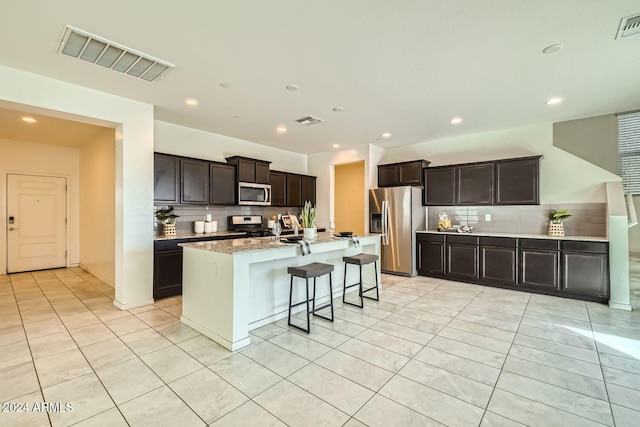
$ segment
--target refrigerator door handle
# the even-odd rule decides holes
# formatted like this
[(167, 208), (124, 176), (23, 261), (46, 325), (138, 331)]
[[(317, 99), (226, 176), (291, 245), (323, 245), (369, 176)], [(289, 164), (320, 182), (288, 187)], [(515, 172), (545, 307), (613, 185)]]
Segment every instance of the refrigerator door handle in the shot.
[(388, 209), (388, 202), (386, 201), (382, 201), (382, 241), (383, 245), (388, 245), (389, 243), (389, 238)]

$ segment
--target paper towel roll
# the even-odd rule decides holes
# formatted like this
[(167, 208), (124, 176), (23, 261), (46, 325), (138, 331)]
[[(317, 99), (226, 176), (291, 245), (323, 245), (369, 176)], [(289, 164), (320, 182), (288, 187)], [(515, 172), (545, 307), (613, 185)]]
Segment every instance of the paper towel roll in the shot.
[(204, 233), (205, 229), (205, 222), (203, 221), (195, 221), (194, 224), (194, 229), (195, 233)]

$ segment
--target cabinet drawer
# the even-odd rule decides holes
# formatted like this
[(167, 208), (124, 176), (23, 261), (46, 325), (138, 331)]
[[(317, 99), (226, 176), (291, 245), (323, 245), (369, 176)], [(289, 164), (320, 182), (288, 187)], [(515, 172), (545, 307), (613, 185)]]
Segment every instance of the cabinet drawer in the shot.
[(452, 235), (447, 235), (447, 243), (462, 244), (477, 245), (478, 243), (478, 237), (474, 236)]
[(520, 239), (520, 247), (524, 249), (538, 249), (555, 250), (559, 250), (559, 241), (550, 239)]
[(513, 248), (517, 247), (517, 239), (513, 238), (497, 237), (480, 237), (480, 244), (483, 246), (489, 246), (500, 247)]
[(573, 251), (595, 253), (599, 253), (604, 254), (608, 252), (608, 242), (577, 241), (562, 241), (561, 246), (562, 250), (569, 251)]
[(439, 242), (444, 243), (445, 239), (445, 236), (441, 234), (421, 233), (417, 233), (417, 240), (424, 241)]

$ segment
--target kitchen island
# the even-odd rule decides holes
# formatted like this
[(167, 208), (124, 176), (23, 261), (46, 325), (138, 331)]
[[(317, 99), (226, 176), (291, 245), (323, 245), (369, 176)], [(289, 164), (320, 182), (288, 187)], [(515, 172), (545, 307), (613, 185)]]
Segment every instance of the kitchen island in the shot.
[[(333, 281), (334, 298), (341, 295), (344, 272), (342, 257), (363, 253), (380, 255), (380, 238), (378, 234), (358, 236), (359, 246), (350, 238), (338, 238), (326, 233), (319, 233), (316, 241), (310, 244), (310, 254), (303, 256), (299, 244), (276, 242), (273, 237), (253, 238), (185, 243), (180, 244), (183, 248), (183, 304), (181, 321), (230, 350), (236, 350), (250, 343), (249, 331), (287, 316), (289, 301), (289, 278), (287, 267), (298, 266), (314, 262), (334, 264)], [(317, 302), (322, 304), (328, 300), (328, 280), (320, 277), (316, 296)], [(363, 281), (366, 287), (376, 284), (373, 268), (363, 268)], [(300, 281), (294, 290), (294, 301), (303, 300), (304, 281)], [(358, 268), (349, 268), (346, 282), (350, 284), (358, 281)], [(380, 263), (375, 273), (380, 284)], [(298, 310), (304, 309), (301, 305)]]

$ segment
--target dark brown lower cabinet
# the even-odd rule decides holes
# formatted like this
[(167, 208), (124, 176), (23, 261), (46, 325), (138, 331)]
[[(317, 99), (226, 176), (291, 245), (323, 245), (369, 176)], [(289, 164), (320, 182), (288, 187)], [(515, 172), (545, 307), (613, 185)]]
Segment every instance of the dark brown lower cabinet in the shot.
[(562, 274), (561, 291), (575, 294), (580, 294), (597, 297), (605, 298), (609, 298), (609, 269), (608, 246), (606, 243), (598, 242), (586, 242), (562, 241)]
[(518, 279), (517, 272), (518, 258), (517, 239), (513, 238), (491, 237), (480, 237), (480, 259), (479, 278), (482, 283), (488, 284), (511, 285), (516, 285)]
[(445, 242), (444, 235), (436, 235), (420, 233), (417, 236), (417, 269), (419, 275), (438, 277), (444, 277), (445, 273)]
[(521, 239), (520, 244), (520, 285), (522, 286), (543, 288), (553, 290), (559, 290), (559, 241), (546, 239)]
[(526, 291), (606, 303), (609, 296), (609, 277), (608, 242), (560, 240), (544, 238), (537, 239), (523, 238), (476, 236), (440, 233), (417, 233), (417, 252), (418, 274), (424, 276), (444, 278), (466, 282), (521, 290)]
[(446, 252), (446, 275), (453, 279), (457, 278), (466, 279), (478, 279), (478, 238), (473, 236), (459, 236), (453, 235), (447, 237)]

